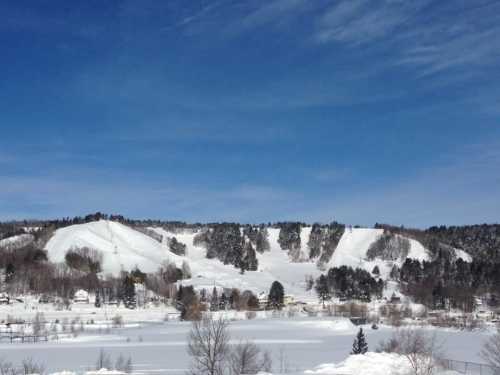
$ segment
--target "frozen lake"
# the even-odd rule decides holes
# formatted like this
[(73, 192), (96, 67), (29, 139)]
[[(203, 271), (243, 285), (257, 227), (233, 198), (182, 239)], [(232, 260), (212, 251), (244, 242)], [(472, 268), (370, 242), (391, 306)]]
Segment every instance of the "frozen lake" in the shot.
[[(166, 374), (184, 374), (188, 367), (188, 357), (186, 353), (186, 338), (190, 328), (190, 322), (150, 323), (138, 328), (130, 328), (118, 329), (107, 335), (85, 333), (73, 339), (66, 339), (47, 343), (13, 344), (5, 342), (0, 343), (0, 357), (16, 363), (28, 357), (44, 363), (49, 371), (68, 369), (79, 371), (94, 367), (99, 352), (102, 347), (114, 358), (121, 354), (132, 357), (135, 371), (143, 373)], [(243, 339), (250, 339), (273, 353), (274, 367), (278, 368), (278, 357), (280, 352), (285, 353), (290, 371), (309, 369), (323, 363), (339, 362), (349, 354), (357, 328), (350, 325), (349, 321), (332, 318), (299, 318), (287, 319), (244, 320), (231, 322), (230, 330), (233, 343)], [(433, 329), (442, 343), (447, 358), (465, 361), (483, 362), (478, 354), (483, 341), (487, 336), (488, 332), (462, 332), (450, 330)], [(378, 330), (371, 330), (368, 325), (365, 329), (370, 350), (374, 350), (380, 341), (389, 338), (394, 328), (382, 327)]]

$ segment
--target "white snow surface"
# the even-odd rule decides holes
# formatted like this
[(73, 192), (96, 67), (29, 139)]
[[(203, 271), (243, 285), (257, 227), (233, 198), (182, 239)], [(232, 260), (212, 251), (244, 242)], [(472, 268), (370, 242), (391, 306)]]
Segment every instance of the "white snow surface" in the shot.
[(32, 241), (34, 237), (33, 236), (32, 234), (19, 234), (21, 235), (17, 235), (13, 236), (0, 240), (0, 248), (11, 248), (15, 249), (19, 247), (21, 247), (27, 244)]
[[(390, 261), (386, 261), (378, 258), (371, 260), (366, 259), (366, 255), (370, 245), (380, 238), (384, 232), (383, 229), (361, 228), (355, 228), (349, 229), (347, 227), (327, 267), (337, 267), (344, 265), (354, 268), (362, 268), (371, 273), (376, 264), (379, 268), (381, 277), (387, 279), (391, 270), (394, 265), (401, 266), (404, 260)], [(409, 239), (410, 247), (408, 258), (423, 260), (429, 260), (429, 256), (427, 251), (417, 240)]]
[[(351, 355), (344, 361), (337, 364), (322, 364), (312, 370), (306, 370), (304, 374), (311, 374), (315, 375), (326, 374), (351, 375), (356, 375), (360, 374), (367, 375), (407, 375), (413, 373), (412, 368), (410, 363), (406, 357), (392, 353), (379, 353), (369, 352), (363, 355)], [(458, 372), (448, 371), (440, 371), (438, 370), (433, 373), (437, 374), (458, 375)]]
[(125, 225), (112, 221), (100, 220), (100, 221), (71, 226), (57, 230), (54, 236), (50, 239), (45, 248), (51, 261), (58, 262), (64, 262), (66, 253), (73, 248), (87, 247), (98, 250), (103, 253), (103, 261), (102, 268), (105, 273), (118, 274), (123, 270), (130, 270), (138, 266), (144, 272), (155, 272), (166, 258), (180, 266), (183, 259), (172, 253), (164, 246), (152, 238)]
[(457, 258), (460, 258), (466, 262), (472, 262), (472, 257), (468, 253), (464, 251), (459, 249), (455, 249), (455, 251)]

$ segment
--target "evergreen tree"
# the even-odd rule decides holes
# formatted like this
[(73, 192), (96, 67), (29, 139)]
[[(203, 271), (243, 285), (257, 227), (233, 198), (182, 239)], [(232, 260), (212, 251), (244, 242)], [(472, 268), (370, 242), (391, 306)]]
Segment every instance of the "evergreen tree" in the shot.
[(100, 292), (98, 288), (96, 291), (95, 300), (95, 304), (94, 304), (96, 308), (100, 308), (101, 307), (101, 303)]
[(397, 265), (394, 265), (391, 270), (390, 273), (390, 279), (395, 280), (399, 280), (399, 273), (400, 275), (399, 269)]
[(278, 281), (274, 281), (271, 286), (270, 291), (268, 297), (268, 306), (271, 308), (280, 310), (284, 305), (284, 296), (285, 294), (283, 285)]
[(219, 302), (218, 293), (216, 287), (214, 286), (212, 293), (210, 305), (210, 310), (213, 311), (218, 311), (219, 309)]
[(220, 310), (226, 310), (228, 303), (228, 299), (225, 294), (226, 293), (222, 293), (220, 299), (219, 306)]
[(372, 271), (372, 274), (376, 276), (380, 276), (380, 271), (378, 265), (375, 265)]
[(321, 275), (316, 282), (315, 289), (316, 292), (321, 302), (322, 300), (323, 308), (325, 307), (325, 301), (326, 301), (331, 299), (331, 295), (329, 289), (327, 277), (325, 275)]
[(126, 275), (123, 284), (123, 298), (124, 306), (127, 308), (131, 309), (135, 309), (136, 307), (136, 301), (135, 286), (134, 277), (132, 276)]
[(15, 274), (15, 268), (13, 264), (11, 263), (10, 263), (6, 266), (5, 277), (5, 283), (9, 283), (13, 281)]
[(351, 354), (365, 354), (368, 350), (368, 345), (365, 338), (362, 328), (360, 328), (358, 333), (353, 343)]

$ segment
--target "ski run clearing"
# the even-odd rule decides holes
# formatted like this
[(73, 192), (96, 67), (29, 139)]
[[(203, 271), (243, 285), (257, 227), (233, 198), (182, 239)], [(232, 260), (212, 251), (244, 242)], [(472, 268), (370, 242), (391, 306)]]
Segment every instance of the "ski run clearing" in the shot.
[[(279, 229), (269, 228), (268, 235), (270, 250), (257, 255), (259, 266), (257, 271), (248, 271), (243, 274), (232, 265), (225, 265), (217, 259), (206, 259), (206, 249), (192, 245), (195, 233), (189, 232), (173, 233), (159, 227), (147, 228), (163, 237), (161, 242), (128, 226), (112, 221), (102, 220), (94, 222), (71, 226), (57, 230), (46, 246), (50, 260), (56, 262), (64, 262), (66, 253), (71, 249), (86, 247), (98, 250), (103, 254), (102, 273), (117, 275), (123, 270), (131, 270), (137, 266), (144, 272), (155, 272), (163, 262), (173, 262), (180, 268), (184, 261), (188, 263), (192, 273), (192, 279), (181, 281), (186, 285), (192, 285), (198, 288), (238, 288), (242, 290), (250, 290), (257, 294), (268, 291), (272, 282), (278, 280), (283, 284), (287, 293), (304, 302), (317, 300), (314, 291), (306, 291), (306, 277), (317, 278), (323, 272), (332, 267), (339, 267), (343, 265), (362, 268), (370, 273), (377, 264), (382, 278), (386, 280), (393, 265), (401, 265), (404, 260), (386, 261), (376, 258), (372, 260), (366, 259), (367, 250), (383, 233), (383, 229), (357, 228), (346, 228), (331, 259), (321, 271), (315, 261), (309, 261), (307, 256), (309, 251), (307, 244), (312, 227), (303, 227), (301, 231), (301, 262), (293, 262), (289, 259), (287, 250), (282, 250), (278, 242)], [(409, 238), (410, 245), (409, 258), (424, 260), (429, 260), (427, 250), (418, 242)], [(178, 256), (169, 250), (167, 242), (174, 237), (187, 246), (186, 256)], [(457, 249), (457, 255), (467, 261), (471, 258), (464, 252)], [(392, 293), (392, 286), (388, 292)]]

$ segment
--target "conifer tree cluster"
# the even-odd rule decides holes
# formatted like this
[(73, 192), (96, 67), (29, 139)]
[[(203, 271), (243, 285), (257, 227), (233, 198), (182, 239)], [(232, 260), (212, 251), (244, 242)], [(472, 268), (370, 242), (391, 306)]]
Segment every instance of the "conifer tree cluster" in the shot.
[(451, 260), (447, 252), (439, 252), (435, 260), (421, 262), (417, 260), (408, 259), (404, 262), (399, 271), (399, 277), (402, 293), (412, 297), (415, 301), (433, 309), (456, 308), (466, 312), (472, 312), (475, 306), (475, 296), (479, 294), (490, 293), (490, 298), (488, 302), (491, 306), (498, 306), (500, 302), (496, 296), (500, 296), (500, 263), (492, 263), (488, 259), (474, 260), (470, 262), (466, 262), (460, 258)]
[(267, 230), (264, 226), (258, 227), (254, 227), (248, 226), (243, 228), (243, 233), (241, 233), (239, 224), (229, 223), (213, 224), (211, 228), (196, 235), (193, 242), (195, 246), (204, 246), (207, 250), (207, 258), (216, 258), (220, 260), (225, 264), (231, 264), (240, 269), (243, 274), (246, 271), (256, 271), (258, 268), (258, 261), (256, 251), (263, 252), (269, 250), (269, 243), (267, 237)]
[(336, 222), (333, 222), (325, 227), (317, 223), (313, 224), (307, 245), (309, 249), (309, 259), (318, 259), (318, 265), (322, 265), (328, 263), (332, 256), (345, 229), (345, 226)]
[(315, 289), (318, 296), (323, 303), (334, 295), (337, 297), (341, 297), (349, 299), (355, 299), (363, 301), (370, 301), (372, 297), (381, 298), (384, 286), (384, 283), (381, 279), (377, 280), (367, 271), (359, 268), (353, 269), (350, 267), (343, 266), (331, 268), (326, 275), (322, 275), (316, 280)]
[(283, 223), (280, 223), (280, 230), (279, 235), (278, 242), (282, 250), (288, 250), (290, 258), (294, 261), (298, 261), (300, 257), (301, 243), (301, 230), (302, 226), (301, 223), (295, 222), (287, 222)]

